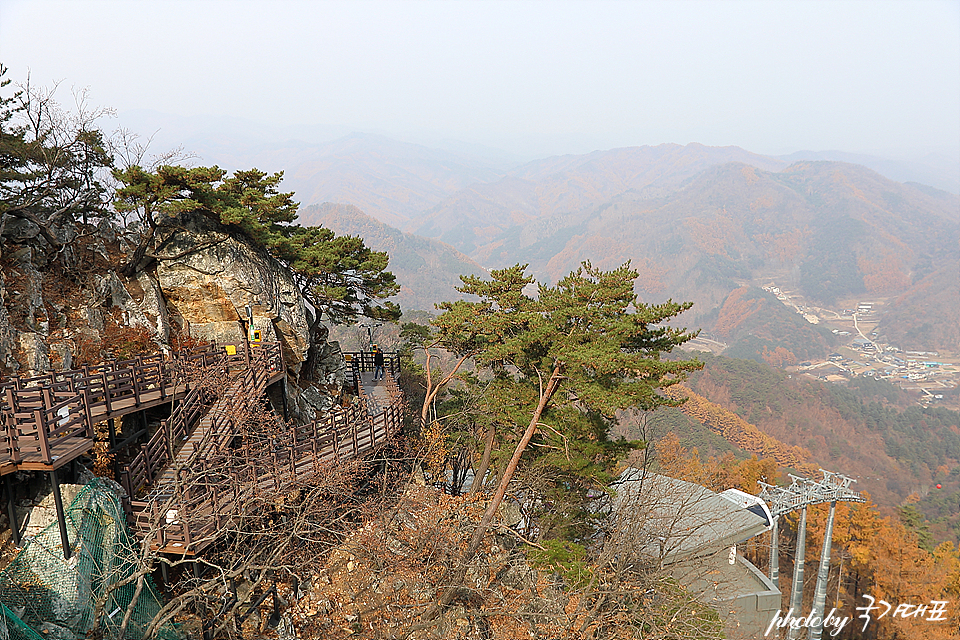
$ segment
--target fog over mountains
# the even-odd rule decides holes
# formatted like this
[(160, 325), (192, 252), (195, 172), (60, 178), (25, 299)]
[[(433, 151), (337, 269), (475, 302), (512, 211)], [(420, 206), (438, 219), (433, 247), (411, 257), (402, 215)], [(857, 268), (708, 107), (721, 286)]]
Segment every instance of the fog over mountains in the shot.
[[(960, 173), (950, 180), (949, 165), (912, 164), (837, 152), (799, 152), (783, 157), (766, 156), (736, 147), (710, 147), (694, 143), (621, 148), (519, 162), (489, 149), (451, 150), (398, 141), (382, 135), (347, 133), (332, 140), (308, 141), (342, 133), (335, 128), (250, 130), (237, 134), (237, 122), (200, 123), (191, 130), (182, 121), (165, 123), (180, 132), (184, 148), (197, 154), (195, 163), (286, 172), (282, 189), (296, 192), (304, 224), (322, 224), (342, 233), (362, 235), (375, 248), (388, 251), (403, 288), (399, 301), (406, 308), (430, 309), (435, 302), (456, 296), (457, 275), (522, 262), (542, 281), (553, 282), (587, 259), (607, 269), (629, 260), (640, 273), (638, 292), (644, 300), (681, 299), (696, 303), (683, 322), (713, 331), (735, 312), (752, 316), (750, 334), (750, 350), (783, 346), (799, 357), (823, 356), (832, 346), (831, 336), (770, 304), (761, 304), (762, 292), (744, 295), (741, 288), (772, 282), (794, 289), (811, 303), (831, 308), (852, 304), (860, 297), (887, 300), (882, 330), (906, 346), (955, 349), (960, 339), (960, 246)], [(720, 337), (734, 344), (745, 337), (733, 331)], [(903, 182), (910, 178), (927, 179), (927, 183)], [(918, 312), (925, 328), (918, 330)], [(155, 144), (167, 141), (158, 133)]]

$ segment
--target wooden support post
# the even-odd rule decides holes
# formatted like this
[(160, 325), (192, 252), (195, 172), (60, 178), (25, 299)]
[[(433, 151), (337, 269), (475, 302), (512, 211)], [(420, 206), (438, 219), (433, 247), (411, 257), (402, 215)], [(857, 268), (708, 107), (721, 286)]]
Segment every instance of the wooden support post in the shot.
[(5, 429), (6, 427), (9, 442), (11, 462), (15, 464), (19, 463), (21, 459), (19, 445), (19, 432), (15, 416), (17, 412), (17, 404), (15, 396), (12, 389), (8, 387), (5, 391), (9, 412), (6, 416), (6, 420)]
[(165, 400), (167, 395), (166, 390), (167, 383), (165, 373), (166, 368), (164, 359), (157, 362), (157, 375), (158, 385), (160, 392), (161, 400)]
[(353, 454), (354, 458), (358, 457), (359, 453), (358, 434), (358, 424), (354, 423), (351, 427), (351, 431), (353, 448)]
[(66, 524), (65, 516), (59, 482), (56, 469), (52, 469), (50, 472), (51, 483), (54, 496), (63, 550), (64, 559), (69, 560), (71, 556), (71, 551)]
[(112, 412), (112, 408), (110, 394), (109, 383), (107, 374), (104, 370), (101, 374), (101, 377), (104, 397), (105, 407), (108, 414)]
[(41, 395), (43, 408), (48, 411), (51, 409), (54, 403), (52, 388), (48, 386), (44, 386), (41, 390)]
[(44, 411), (40, 409), (33, 410), (33, 416), (37, 431), (37, 435), (39, 443), (41, 460), (47, 464), (52, 464), (53, 461), (48, 441), (46, 427), (43, 415)]
[(121, 473), (121, 484), (124, 488), (131, 499), (135, 498), (135, 496), (131, 482), (129, 471), (129, 469), (124, 469)]
[(153, 483), (153, 475), (151, 467), (151, 463), (150, 459), (149, 448), (147, 444), (142, 444), (141, 449), (144, 459), (144, 465), (145, 475), (148, 482)]
[(90, 403), (90, 392), (88, 387), (84, 386), (82, 390), (82, 397), (86, 431), (87, 437), (91, 439), (95, 437), (94, 425), (91, 412)]
[(141, 403), (140, 396), (141, 392), (140, 385), (140, 377), (142, 362), (142, 358), (139, 354), (135, 360), (134, 365), (130, 369), (132, 375), (132, 379), (134, 396), (135, 406), (139, 407)]
[(16, 516), (15, 501), (15, 487), (12, 482), (11, 475), (6, 475), (4, 479), (6, 487), (8, 516), (13, 540), (15, 546), (19, 547), (21, 541), (19, 521)]

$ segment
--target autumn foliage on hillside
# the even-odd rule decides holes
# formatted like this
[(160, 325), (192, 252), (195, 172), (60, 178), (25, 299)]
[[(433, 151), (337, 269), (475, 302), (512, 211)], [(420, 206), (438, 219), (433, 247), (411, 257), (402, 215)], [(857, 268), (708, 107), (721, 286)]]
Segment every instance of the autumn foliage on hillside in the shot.
[[(929, 640), (954, 639), (959, 637), (960, 610), (956, 608), (956, 600), (960, 593), (960, 550), (951, 542), (944, 542), (931, 551), (921, 548), (919, 535), (895, 517), (881, 517), (877, 505), (869, 500), (865, 503), (838, 503), (832, 545), (832, 580), (827, 592), (838, 595), (839, 603), (854, 616), (854, 608), (868, 604), (863, 594), (898, 605), (902, 603), (918, 605), (927, 604), (934, 600), (948, 601), (946, 622), (930, 622), (921, 617), (910, 618), (889, 616), (871, 622), (866, 633), (853, 636), (871, 638), (923, 638)], [(808, 544), (806, 569), (816, 571), (813, 561), (820, 556), (829, 506), (825, 504), (811, 509), (808, 518), (807, 540)], [(860, 631), (862, 623), (854, 630)]]
[(866, 256), (860, 256), (857, 261), (857, 265), (862, 273), (865, 289), (872, 294), (888, 294), (902, 291), (908, 288), (911, 284), (909, 275), (899, 257), (890, 251), (886, 251), (875, 259), (871, 259)]
[(681, 408), (683, 413), (697, 420), (725, 438), (726, 440), (742, 449), (760, 456), (772, 458), (778, 465), (805, 471), (816, 472), (817, 466), (810, 462), (811, 455), (809, 451), (801, 447), (788, 445), (766, 434), (736, 414), (708, 400), (681, 384), (664, 392), (674, 399), (688, 398)]
[(960, 342), (960, 277), (955, 261), (943, 260), (938, 268), (918, 281), (902, 295), (895, 299), (883, 316), (878, 331), (902, 349), (941, 350), (953, 350)]
[(736, 243), (736, 239), (744, 235), (742, 226), (737, 224), (727, 213), (725, 207), (712, 219), (700, 219), (691, 217), (683, 221), (689, 237), (696, 248), (706, 254), (713, 254), (728, 255), (728, 247)]
[[(681, 640), (694, 637), (708, 640), (721, 637), (718, 615), (678, 587), (668, 572), (617, 568), (609, 550), (595, 554), (572, 542), (555, 540), (529, 541), (498, 519), (496, 525), (485, 535), (478, 554), (470, 559), (465, 582), (452, 603), (436, 618), (425, 615), (444, 588), (449, 566), (460, 563), (487, 502), (481, 494), (455, 497), (425, 486), (409, 485), (393, 508), (372, 514), (317, 566), (301, 599), (290, 612), (301, 637), (430, 640), (518, 640), (528, 638), (585, 638)], [(618, 536), (607, 531), (611, 541)]]
[(706, 328), (728, 343), (727, 355), (739, 358), (762, 359), (775, 367), (791, 363), (791, 359), (799, 360), (823, 357), (836, 346), (837, 337), (824, 328), (813, 325), (795, 312), (794, 308), (783, 303), (772, 295), (756, 287), (742, 286), (730, 292), (721, 306), (712, 327), (708, 324)]
[(796, 356), (790, 351), (782, 347), (777, 347), (771, 350), (764, 346), (761, 356), (766, 363), (774, 367), (780, 367), (795, 364), (797, 360)]
[[(946, 498), (960, 490), (960, 413), (940, 408), (923, 408), (915, 405), (911, 397), (887, 382), (858, 377), (843, 386), (802, 379), (759, 362), (700, 354), (706, 367), (692, 375), (687, 384), (692, 391), (753, 426), (759, 431), (787, 446), (800, 447), (811, 453), (804, 461), (858, 478), (857, 490), (867, 490), (882, 507), (890, 508), (900, 504), (912, 492), (919, 491), (922, 500), (918, 507), (930, 521), (938, 538), (958, 540), (957, 502)], [(937, 483), (943, 484), (943, 491), (926, 493), (924, 489)], [(936, 506), (930, 500), (942, 500)]]
[(796, 229), (781, 233), (762, 233), (754, 235), (754, 240), (758, 245), (766, 250), (766, 256), (782, 265), (791, 264), (799, 256), (804, 238), (803, 230)]
[(749, 291), (749, 287), (744, 286), (737, 289), (730, 294), (720, 309), (719, 316), (714, 326), (714, 332), (721, 337), (730, 337), (734, 335), (736, 329), (759, 310), (762, 304), (761, 300), (745, 298), (745, 294)]
[(730, 451), (719, 457), (710, 456), (706, 461), (701, 459), (696, 448), (688, 450), (682, 446), (678, 437), (672, 431), (656, 443), (656, 458), (660, 471), (668, 476), (694, 482), (714, 491), (721, 491), (734, 488), (756, 495), (763, 489), (757, 482), (773, 484), (781, 477), (777, 463), (771, 458), (761, 459), (754, 455), (745, 460), (738, 460)]

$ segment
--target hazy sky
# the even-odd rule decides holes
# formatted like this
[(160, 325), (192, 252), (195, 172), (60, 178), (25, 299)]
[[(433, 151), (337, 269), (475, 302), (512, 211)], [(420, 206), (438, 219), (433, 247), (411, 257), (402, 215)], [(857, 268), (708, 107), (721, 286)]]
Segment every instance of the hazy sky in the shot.
[(93, 102), (120, 110), (149, 109), (180, 115), (232, 116), (266, 123), (343, 125), (414, 139), (428, 132), (524, 153), (559, 152), (667, 142), (736, 145), (761, 153), (832, 149), (860, 152), (935, 148), (960, 157), (960, 3), (956, 0), (699, 2), (695, 1), (573, 2), (253, 1), (91, 1), (0, 0), (0, 59), (16, 82), (30, 73), (36, 85), (62, 80), (59, 96), (68, 99), (70, 87), (88, 87)]

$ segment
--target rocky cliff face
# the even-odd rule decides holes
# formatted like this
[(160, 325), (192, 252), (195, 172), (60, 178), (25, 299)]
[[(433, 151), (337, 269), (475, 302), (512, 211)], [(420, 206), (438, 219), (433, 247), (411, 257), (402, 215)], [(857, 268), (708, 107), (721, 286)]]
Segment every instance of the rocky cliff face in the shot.
[(178, 256), (173, 259), (162, 259), (156, 269), (156, 279), (160, 290), (169, 307), (186, 330), (195, 338), (216, 342), (243, 341), (250, 312), (255, 330), (259, 330), (265, 341), (281, 341), (289, 365), (296, 373), (309, 347), (308, 325), (304, 303), (290, 273), (264, 252), (242, 239), (231, 236), (209, 222), (197, 219), (186, 229), (175, 231), (164, 243), (163, 256)]
[[(201, 217), (168, 234), (153, 267), (128, 280), (117, 274), (122, 255), (131, 249), (108, 230), (75, 245), (69, 260), (59, 256), (55, 262), (5, 238), (0, 261), (0, 373), (30, 375), (54, 369), (65, 369), (111, 357), (122, 359), (144, 352), (175, 348), (186, 337), (208, 342), (243, 342), (250, 317), (264, 341), (280, 341), (291, 382), (296, 380), (309, 347), (308, 313), (290, 272), (259, 248)], [(345, 365), (338, 343), (319, 344), (321, 360), (314, 374), (318, 387), (287, 386), (289, 405), (299, 419), (308, 420), (333, 404), (345, 377)]]

